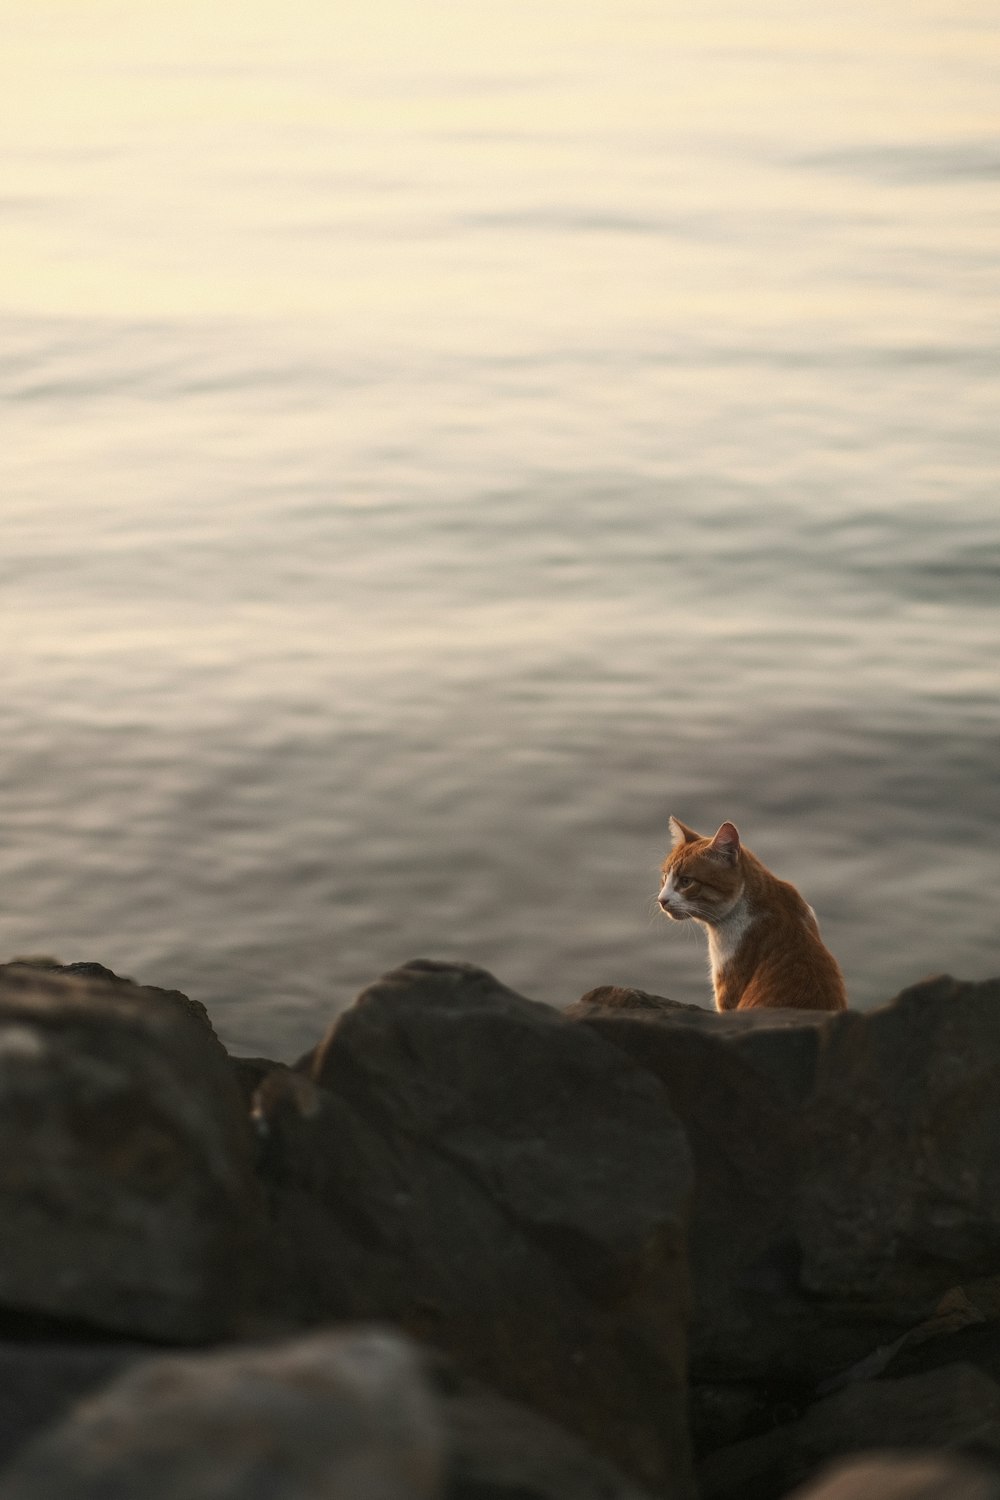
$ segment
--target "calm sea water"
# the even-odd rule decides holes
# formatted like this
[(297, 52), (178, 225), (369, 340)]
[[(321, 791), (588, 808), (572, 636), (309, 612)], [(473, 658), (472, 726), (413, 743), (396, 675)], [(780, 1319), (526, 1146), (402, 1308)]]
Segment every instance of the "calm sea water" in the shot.
[(528, 995), (562, 1005), (597, 983), (625, 983), (708, 1004), (703, 943), (652, 914), (669, 813), (708, 831), (732, 817), (757, 853), (808, 896), (863, 1008), (932, 970), (980, 978), (1000, 971), (1000, 273), (1000, 123), (996, 109), (1000, 37), (993, 0), (853, 0), (822, 17), (791, 1), (544, 0), (525, 10), (470, 0), (241, 0), (240, 6), (188, 0), (6, 0), (0, 68), (0, 367), (5, 413), (0, 502), (4, 731), (0, 739), (0, 934), (3, 952), (92, 959), (202, 999), (232, 1046), (292, 1057), (378, 972), (416, 955), (476, 960)]

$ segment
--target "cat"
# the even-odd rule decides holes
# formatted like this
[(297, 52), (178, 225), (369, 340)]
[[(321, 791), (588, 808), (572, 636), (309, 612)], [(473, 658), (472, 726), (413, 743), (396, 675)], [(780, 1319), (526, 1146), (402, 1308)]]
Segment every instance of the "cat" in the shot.
[(663, 865), (658, 905), (673, 920), (695, 919), (706, 928), (715, 1001), (718, 1011), (767, 1007), (840, 1010), (848, 1005), (840, 967), (821, 940), (815, 913), (792, 885), (777, 878), (743, 845), (734, 823), (724, 821), (713, 838), (705, 838), (671, 817), (672, 850)]

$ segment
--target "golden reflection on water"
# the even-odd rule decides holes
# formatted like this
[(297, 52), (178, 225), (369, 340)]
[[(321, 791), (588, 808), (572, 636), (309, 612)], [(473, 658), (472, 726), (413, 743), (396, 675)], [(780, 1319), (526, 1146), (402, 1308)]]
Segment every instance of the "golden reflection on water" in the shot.
[[(986, 5), (848, 5), (829, 18), (806, 17), (797, 3), (687, 5), (553, 0), (529, 8), (438, 0), (366, 0), (351, 4), (110, 0), (7, 0), (0, 63), (4, 229), (0, 249), (4, 309), (52, 315), (131, 317), (303, 317), (332, 320), (343, 338), (514, 348), (556, 328), (624, 339), (645, 326), (825, 319), (885, 320), (887, 332), (934, 317), (909, 291), (907, 257), (927, 212), (918, 188), (880, 175), (877, 152), (993, 135), (999, 42)], [(935, 236), (989, 249), (996, 224), (982, 210), (981, 185), (958, 178), (935, 201)], [(817, 172), (815, 158), (859, 148), (876, 155)]]

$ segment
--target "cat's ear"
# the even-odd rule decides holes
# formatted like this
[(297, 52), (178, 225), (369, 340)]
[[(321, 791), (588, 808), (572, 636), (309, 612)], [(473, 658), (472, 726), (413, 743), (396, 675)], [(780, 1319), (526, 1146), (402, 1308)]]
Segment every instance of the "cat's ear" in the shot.
[(712, 854), (718, 859), (728, 864), (735, 864), (740, 852), (740, 836), (738, 830), (732, 822), (724, 822), (720, 827), (711, 842), (708, 852)]
[(699, 841), (701, 836), (681, 822), (676, 817), (670, 816), (669, 825), (672, 841), (672, 847), (676, 848), (683, 844)]

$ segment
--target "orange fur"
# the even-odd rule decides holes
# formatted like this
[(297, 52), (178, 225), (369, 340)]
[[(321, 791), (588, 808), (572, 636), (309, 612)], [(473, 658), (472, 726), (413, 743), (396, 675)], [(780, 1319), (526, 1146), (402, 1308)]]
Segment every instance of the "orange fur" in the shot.
[(671, 818), (674, 847), (662, 866), (661, 909), (674, 920), (694, 919), (706, 927), (716, 1005), (720, 1011), (766, 1007), (836, 1010), (847, 1008), (844, 982), (838, 965), (821, 940), (815, 914), (792, 885), (775, 877), (742, 843), (733, 823), (723, 823), (713, 839), (705, 838)]

